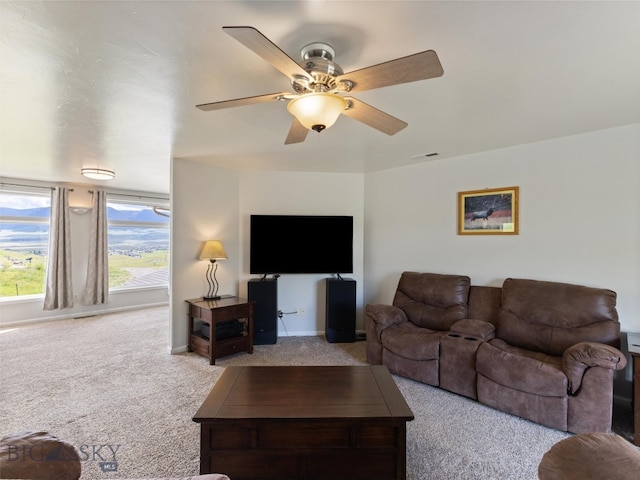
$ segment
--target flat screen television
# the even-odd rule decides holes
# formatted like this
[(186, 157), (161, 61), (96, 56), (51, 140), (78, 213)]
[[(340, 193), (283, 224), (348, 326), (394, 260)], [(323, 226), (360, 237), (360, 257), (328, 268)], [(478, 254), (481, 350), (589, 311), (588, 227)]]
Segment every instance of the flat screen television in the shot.
[(250, 215), (250, 274), (330, 274), (353, 273), (353, 216), (312, 216), (290, 215)]

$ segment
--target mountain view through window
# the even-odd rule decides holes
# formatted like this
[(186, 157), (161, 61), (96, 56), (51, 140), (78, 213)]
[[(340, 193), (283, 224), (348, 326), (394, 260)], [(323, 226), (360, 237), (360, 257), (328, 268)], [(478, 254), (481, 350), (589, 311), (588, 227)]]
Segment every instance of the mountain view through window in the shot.
[[(121, 289), (168, 285), (169, 247), (169, 222), (166, 205), (133, 204), (107, 201), (109, 271), (109, 287)], [(50, 194), (0, 192), (0, 298), (44, 294), (45, 273), (47, 258), (50, 212)], [(80, 227), (72, 222), (71, 229)]]

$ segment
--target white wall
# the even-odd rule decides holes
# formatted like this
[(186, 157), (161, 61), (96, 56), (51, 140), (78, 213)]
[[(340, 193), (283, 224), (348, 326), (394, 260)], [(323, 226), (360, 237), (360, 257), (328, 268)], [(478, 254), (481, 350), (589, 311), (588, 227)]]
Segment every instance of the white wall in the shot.
[[(365, 181), (365, 212), (364, 303), (391, 303), (401, 273), (406, 270), (469, 275), (475, 285), (500, 286), (506, 277), (515, 277), (574, 283), (617, 291), (617, 306), (622, 332), (640, 332), (640, 124), (624, 127), (454, 158), (433, 161), (418, 165), (368, 174)], [(456, 219), (457, 192), (506, 186), (520, 186), (520, 233), (516, 236), (457, 236)], [(621, 348), (628, 355), (629, 365), (616, 376), (616, 397), (629, 404), (631, 396), (631, 369), (624, 333)]]
[[(623, 331), (640, 331), (640, 182), (640, 124), (586, 134), (367, 174), (342, 174), (248, 171), (234, 171), (181, 160), (173, 162), (172, 210), (173, 292), (171, 348), (179, 350), (186, 347), (186, 299), (200, 296), (205, 292), (204, 271), (206, 264), (196, 260), (201, 243), (208, 238), (222, 239), (230, 259), (220, 265), (221, 292), (246, 296), (249, 267), (248, 235), (250, 214), (334, 214), (354, 216), (354, 258), (358, 313), (357, 328), (362, 331), (362, 307), (367, 303), (391, 301), (400, 273), (405, 270), (469, 274), (474, 284), (499, 286), (507, 276), (576, 283), (613, 289), (618, 293), (618, 310)], [(456, 192), (514, 185), (520, 186), (520, 234), (516, 236), (457, 236), (456, 231)], [(279, 335), (314, 335), (324, 331), (323, 275), (287, 275), (280, 277), (278, 307), (286, 312), (302, 306), (306, 312), (299, 316), (286, 316), (279, 323)]]
[(239, 195), (238, 172), (231, 170), (207, 166), (196, 162), (174, 159), (172, 163), (171, 210), (171, 326), (169, 347), (172, 352), (186, 351), (188, 338), (187, 307), (185, 300), (200, 297), (207, 293), (208, 287), (205, 276), (208, 261), (197, 260), (203, 244), (208, 239), (220, 240), (228, 256), (228, 260), (220, 261), (216, 277), (220, 284), (219, 295), (238, 295), (238, 275), (241, 252), (239, 234)]
[[(574, 283), (612, 289), (618, 293), (618, 309), (622, 331), (640, 331), (640, 124), (455, 158), (432, 161), (418, 165), (368, 174), (365, 183), (365, 303), (390, 302), (401, 272), (405, 270), (463, 274), (470, 275), (473, 284), (499, 286), (506, 277), (517, 277)], [(490, 236), (460, 236), (456, 234), (457, 192), (462, 191), (515, 185), (520, 187), (520, 235)]]
[[(151, 306), (167, 304), (169, 300), (169, 293), (166, 287), (150, 287), (110, 291), (108, 304), (83, 307), (80, 302), (84, 288), (87, 268), (90, 230), (90, 212), (80, 215), (72, 212), (70, 216), (71, 243), (72, 249), (72, 277), (75, 302), (72, 308), (48, 311), (43, 310), (44, 295), (31, 295), (12, 298), (11, 297), (0, 299), (0, 326), (4, 327), (26, 323), (65, 319)], [(69, 203), (72, 207), (77, 206), (90, 207), (92, 203), (92, 197), (89, 191), (100, 187), (88, 185), (78, 185), (68, 184), (64, 186), (74, 189), (69, 195)], [(31, 181), (12, 180), (8, 183), (16, 183), (48, 187), (52, 185), (48, 183)], [(117, 191), (117, 193), (134, 195), (138, 192)]]
[[(253, 172), (235, 171), (174, 158), (172, 165), (172, 271), (171, 300), (172, 324), (170, 338), (170, 351), (175, 352), (185, 351), (188, 337), (186, 299), (199, 297), (206, 293), (205, 271), (207, 263), (196, 260), (202, 244), (207, 239), (220, 239), (229, 257), (218, 269), (218, 279), (221, 285), (220, 293), (238, 295), (246, 299), (249, 275), (249, 219), (251, 214), (354, 215), (354, 274), (344, 276), (358, 280), (357, 295), (358, 317), (357, 328), (362, 329), (362, 312), (363, 204), (364, 198), (363, 175), (345, 174), (321, 174), (282, 172)], [(292, 311), (294, 307), (303, 307), (305, 311), (302, 315), (285, 315), (278, 325), (278, 336), (317, 335), (324, 332), (324, 275), (282, 275), (278, 281), (278, 306), (284, 311)]]
[[(356, 329), (362, 331), (363, 253), (364, 180), (362, 174), (305, 173), (295, 172), (241, 172), (240, 177), (240, 196), (241, 240), (244, 249), (240, 275), (240, 294), (246, 296), (248, 280), (252, 277), (249, 273), (249, 222), (251, 214), (349, 215), (354, 217), (354, 274), (342, 277), (356, 279), (356, 306), (357, 310)], [(278, 307), (284, 312), (292, 312), (298, 306), (305, 310), (302, 315), (284, 315), (278, 323), (278, 336), (320, 335), (325, 332), (325, 279), (330, 275), (282, 275), (278, 280)], [(318, 252), (319, 256), (330, 252)]]

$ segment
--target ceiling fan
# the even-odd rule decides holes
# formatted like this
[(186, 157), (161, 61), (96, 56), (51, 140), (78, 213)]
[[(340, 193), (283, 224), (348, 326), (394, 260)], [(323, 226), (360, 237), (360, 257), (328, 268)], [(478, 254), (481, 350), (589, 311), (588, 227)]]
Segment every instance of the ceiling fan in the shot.
[(334, 124), (340, 113), (389, 135), (393, 135), (406, 127), (407, 123), (350, 96), (341, 94), (368, 90), (442, 76), (443, 70), (435, 51), (429, 50), (350, 72), (345, 74), (339, 65), (332, 61), (336, 53), (331, 46), (323, 43), (313, 43), (301, 48), (302, 62), (296, 62), (255, 28), (248, 26), (224, 26), (224, 31), (268, 62), (289, 78), (295, 93), (282, 92), (196, 105), (199, 110), (208, 111), (273, 101), (288, 101), (287, 109), (295, 117), (284, 144), (300, 143), (304, 141), (309, 130), (320, 132)]

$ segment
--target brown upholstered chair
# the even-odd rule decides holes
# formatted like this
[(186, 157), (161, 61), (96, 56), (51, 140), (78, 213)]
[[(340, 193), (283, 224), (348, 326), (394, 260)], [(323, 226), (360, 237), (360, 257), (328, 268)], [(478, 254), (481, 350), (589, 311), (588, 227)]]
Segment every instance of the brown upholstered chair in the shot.
[[(60, 480), (78, 480), (81, 475), (81, 462), (78, 454), (73, 446), (45, 432), (28, 431), (4, 437), (0, 441), (0, 479)], [(178, 480), (230, 480), (228, 476), (220, 474), (207, 474), (194, 476), (182, 477)]]
[(45, 432), (38, 432), (30, 431), (4, 437), (0, 441), (0, 478), (6, 479), (59, 480), (76, 480), (80, 478), (81, 472), (80, 457), (73, 446)]
[(545, 453), (538, 467), (538, 475), (540, 480), (634, 480), (640, 478), (640, 450), (618, 435), (603, 433), (583, 433), (563, 440), (552, 446), (550, 450)]

